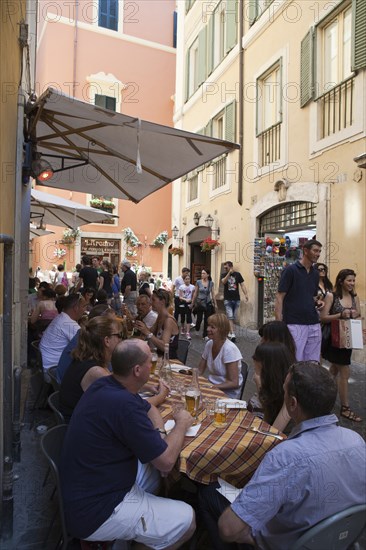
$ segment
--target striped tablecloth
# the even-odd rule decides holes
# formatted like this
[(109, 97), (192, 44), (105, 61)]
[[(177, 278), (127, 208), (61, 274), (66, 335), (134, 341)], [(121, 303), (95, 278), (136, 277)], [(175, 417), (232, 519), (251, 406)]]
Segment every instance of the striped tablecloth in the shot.
[[(270, 436), (265, 436), (248, 430), (249, 427), (256, 427), (265, 431), (270, 431), (276, 434), (280, 432), (244, 409), (230, 409), (228, 413), (228, 425), (223, 428), (215, 428), (212, 420), (203, 409), (199, 417), (201, 427), (195, 437), (186, 437), (185, 442), (176, 467), (180, 472), (185, 474), (194, 481), (204, 484), (208, 484), (216, 480), (219, 476), (238, 488), (243, 487), (249, 480), (260, 463), (266, 452), (273, 448), (280, 441)], [(203, 397), (203, 408), (205, 399), (216, 399), (224, 396), (223, 392), (215, 388), (204, 378), (200, 376), (200, 386)], [(165, 420), (172, 418), (172, 404), (185, 398), (181, 395), (172, 395), (158, 408)], [(175, 373), (174, 378), (178, 377), (179, 383), (189, 385), (189, 376)]]

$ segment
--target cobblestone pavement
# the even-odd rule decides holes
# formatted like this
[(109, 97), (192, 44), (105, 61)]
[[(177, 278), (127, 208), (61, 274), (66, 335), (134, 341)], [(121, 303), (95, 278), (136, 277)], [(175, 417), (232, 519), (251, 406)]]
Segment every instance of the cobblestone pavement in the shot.
[[(39, 550), (43, 548), (51, 550), (55, 548), (59, 534), (59, 528), (57, 518), (46, 542), (45, 540), (49, 525), (57, 510), (57, 497), (51, 498), (54, 486), (51, 475), (45, 480), (47, 466), (40, 450), (40, 437), (35, 428), (40, 424), (45, 424), (48, 428), (55, 424), (51, 411), (45, 410), (32, 410), (32, 397), (28, 389), (29, 385), (30, 371), (26, 370), (23, 374), (23, 398), (24, 406), (23, 423), (21, 433), (21, 461), (14, 464), (14, 473), (17, 480), (14, 484), (14, 524), (13, 537), (9, 540), (0, 541), (0, 550)], [(357, 424), (342, 418), (339, 422), (345, 427), (354, 429), (365, 438), (366, 434), (365, 377), (365, 365), (352, 364), (350, 386), (350, 402), (352, 407), (364, 420)], [(255, 391), (255, 387), (252, 381), (253, 370), (251, 358), (259, 339), (257, 331), (237, 327), (237, 344), (240, 349), (244, 359), (250, 366), (249, 374), (243, 398), (248, 399)], [(205, 343), (199, 335), (192, 330), (192, 339), (187, 361), (189, 365), (198, 365)], [(210, 550), (209, 544), (199, 544), (199, 550)], [(361, 542), (361, 549), (366, 550), (365, 536)], [(334, 412), (339, 413), (339, 403)]]

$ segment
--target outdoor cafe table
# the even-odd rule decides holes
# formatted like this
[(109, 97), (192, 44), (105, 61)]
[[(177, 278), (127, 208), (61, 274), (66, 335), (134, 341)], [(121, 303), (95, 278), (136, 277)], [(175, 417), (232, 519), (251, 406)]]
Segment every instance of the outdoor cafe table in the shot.
[[(204, 484), (215, 482), (219, 476), (236, 487), (241, 488), (248, 482), (267, 452), (281, 441), (271, 436), (263, 435), (247, 430), (254, 427), (277, 434), (281, 433), (279, 431), (244, 409), (228, 409), (227, 426), (222, 428), (216, 428), (213, 424), (213, 418), (206, 414), (204, 407), (205, 399), (214, 399), (227, 397), (224, 393), (210, 384), (206, 378), (199, 378), (201, 392), (203, 399), (203, 409), (199, 415), (200, 429), (195, 437), (186, 437), (173, 477), (179, 477), (178, 471), (184, 474), (194, 481)], [(172, 405), (184, 399), (183, 393), (178, 395), (170, 395), (164, 403), (159, 406), (159, 410), (165, 421), (172, 417)], [(173, 377), (180, 377), (178, 381), (188, 386), (191, 378), (190, 376), (174, 372)]]

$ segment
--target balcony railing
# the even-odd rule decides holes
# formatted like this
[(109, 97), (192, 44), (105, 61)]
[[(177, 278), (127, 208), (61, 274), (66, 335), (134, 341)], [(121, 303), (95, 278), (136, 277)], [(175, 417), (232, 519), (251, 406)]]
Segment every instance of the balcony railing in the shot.
[(321, 111), (321, 138), (324, 138), (336, 133), (352, 125), (353, 121), (354, 101), (354, 77), (350, 77), (319, 97), (317, 100), (319, 102)]
[(259, 155), (260, 167), (265, 166), (270, 164), (280, 159), (281, 126), (281, 122), (279, 122), (264, 131), (258, 135), (259, 143)]

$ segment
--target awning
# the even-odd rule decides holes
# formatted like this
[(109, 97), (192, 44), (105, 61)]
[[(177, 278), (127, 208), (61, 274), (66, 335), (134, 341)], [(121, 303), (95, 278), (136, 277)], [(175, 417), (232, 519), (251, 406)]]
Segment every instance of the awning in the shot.
[(30, 117), (30, 132), (33, 141), (37, 142), (37, 152), (57, 170), (52, 179), (47, 181), (46, 186), (131, 200), (137, 202), (169, 183), (217, 157), (239, 148), (237, 144), (149, 122), (101, 108), (65, 95), (50, 87), (27, 112)]
[(54, 232), (46, 229), (40, 228), (35, 225), (31, 223), (29, 229), (29, 238), (30, 240), (34, 238), (35, 237), (43, 236), (51, 234), (54, 234)]
[(47, 193), (32, 189), (31, 192), (31, 221), (41, 221), (45, 224), (67, 227), (74, 229), (85, 224), (102, 222), (117, 217), (102, 210), (94, 208)]

